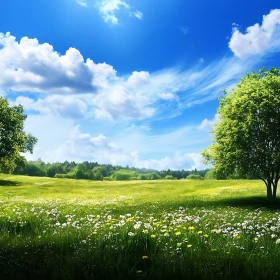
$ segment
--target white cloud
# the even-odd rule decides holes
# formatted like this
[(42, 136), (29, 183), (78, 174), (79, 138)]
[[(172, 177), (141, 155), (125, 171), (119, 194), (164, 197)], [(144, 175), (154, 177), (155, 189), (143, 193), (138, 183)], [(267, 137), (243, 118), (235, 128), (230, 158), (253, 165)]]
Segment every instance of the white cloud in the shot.
[(131, 16), (135, 17), (141, 20), (143, 16), (142, 12), (138, 11), (139, 10), (133, 11), (132, 12), (131, 8), (126, 1), (120, 0), (100, 0), (97, 6), (105, 22), (113, 25), (117, 25), (119, 22), (119, 20), (117, 16), (117, 12), (123, 9), (124, 10)]
[(76, 2), (80, 5), (84, 7), (87, 7), (87, 3), (85, 1), (81, 0), (76, 0)]
[(154, 113), (154, 109), (147, 104), (144, 99), (139, 95), (134, 95), (129, 92), (125, 87), (119, 86), (114, 89), (109, 94), (106, 92), (96, 97), (94, 103), (98, 104), (96, 111), (96, 118), (101, 119), (107, 118), (110, 119), (128, 118), (131, 119), (141, 119), (151, 117)]
[(131, 76), (130, 75), (127, 81), (127, 86), (130, 87), (137, 88), (135, 87), (140, 87), (146, 85), (150, 83), (150, 77), (149, 72), (143, 71), (139, 71), (141, 72), (134, 71)]
[(142, 19), (143, 15), (143, 13), (137, 10), (137, 11), (131, 13), (131, 14), (129, 15), (134, 16), (140, 20)]
[(19, 104), (23, 105), (24, 109), (28, 111), (29, 110), (40, 112), (42, 114), (51, 114), (60, 116), (64, 118), (71, 118), (75, 119), (84, 118), (86, 115), (87, 107), (85, 103), (74, 96), (69, 96), (54, 95), (46, 97), (45, 99), (39, 99), (36, 101), (28, 97), (20, 96), (16, 98), (15, 104)]
[(215, 114), (214, 118), (212, 120), (204, 119), (202, 122), (198, 127), (199, 130), (212, 131), (214, 127), (214, 124), (218, 123), (220, 121), (219, 116), (218, 114)]
[(205, 166), (202, 162), (202, 158), (200, 154), (198, 153), (191, 153), (183, 154), (177, 153), (171, 157), (165, 157), (159, 160), (153, 159), (138, 162), (138, 167), (141, 167), (149, 169), (164, 170), (170, 169), (173, 170), (181, 170), (183, 169), (188, 170), (201, 169), (205, 168)]
[(174, 100), (178, 100), (178, 98), (176, 94), (168, 92), (164, 93), (160, 93), (159, 96), (159, 97), (164, 100), (170, 100), (168, 101)]
[(250, 26), (246, 29), (246, 33), (244, 34), (239, 31), (239, 26), (236, 24), (233, 25), (233, 33), (231, 38), (229, 42), (229, 46), (232, 51), (237, 57), (241, 58), (245, 58), (254, 55), (261, 55), (266, 53), (272, 50), (280, 48), (280, 9), (275, 9), (270, 11), (268, 15), (263, 16), (262, 26), (257, 23), (252, 26)]
[(91, 93), (96, 93), (100, 87), (105, 86), (108, 81), (115, 78), (116, 71), (109, 65), (105, 63), (97, 64), (88, 58), (85, 62), (80, 52), (74, 48), (70, 48), (66, 51), (65, 55), (61, 55), (53, 49), (51, 45), (47, 43), (40, 44), (37, 39), (31, 39), (24, 37), (17, 43), (16, 38), (7, 33), (6, 34), (0, 33), (0, 69), (1, 73), (0, 82), (0, 87), (19, 92), (29, 91), (30, 92), (46, 92), (56, 94)]

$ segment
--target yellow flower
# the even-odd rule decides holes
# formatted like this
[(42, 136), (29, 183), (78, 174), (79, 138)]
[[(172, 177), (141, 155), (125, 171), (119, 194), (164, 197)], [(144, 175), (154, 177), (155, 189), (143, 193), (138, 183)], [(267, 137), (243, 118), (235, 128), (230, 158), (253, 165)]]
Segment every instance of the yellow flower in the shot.
[(191, 248), (192, 246), (193, 245), (189, 244), (188, 243), (187, 248)]
[(254, 241), (258, 241), (258, 238), (256, 237), (255, 236)]
[(135, 273), (142, 273), (144, 271), (141, 270), (139, 270)]
[(91, 235), (96, 235), (98, 233), (95, 231), (91, 233), (93, 234)]
[(207, 238), (209, 235), (207, 234), (202, 235)]
[(142, 259), (148, 259), (148, 256), (142, 256)]
[(212, 229), (211, 232), (211, 233), (215, 233), (217, 230), (216, 229)]
[(201, 234), (202, 234), (202, 231), (201, 230), (196, 233)]
[(153, 234), (152, 233), (151, 238), (155, 238), (157, 236)]
[(181, 232), (179, 231), (174, 234), (177, 236), (181, 235)]
[(177, 247), (181, 247), (182, 243), (177, 243)]
[(212, 251), (213, 252), (217, 251), (218, 250), (214, 248), (210, 250)]
[(192, 230), (196, 229), (195, 228), (194, 226), (191, 226), (187, 229)]

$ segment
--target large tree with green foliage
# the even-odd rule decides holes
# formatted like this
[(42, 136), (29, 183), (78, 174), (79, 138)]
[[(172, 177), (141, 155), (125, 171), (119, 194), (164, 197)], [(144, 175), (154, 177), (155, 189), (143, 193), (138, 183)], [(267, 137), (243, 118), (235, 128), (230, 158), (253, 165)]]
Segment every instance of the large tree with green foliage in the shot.
[(212, 162), (218, 175), (222, 177), (235, 173), (254, 176), (258, 176), (266, 185), (268, 198), (276, 198), (277, 187), (280, 176), (280, 69), (273, 68), (268, 71), (261, 70), (257, 73), (246, 74), (232, 91), (228, 94), (224, 92), (225, 96), (220, 99), (220, 104), (218, 110), (220, 121), (214, 127), (214, 135), (213, 144), (205, 150), (202, 153), (207, 162)]
[(0, 98), (0, 170), (3, 172), (12, 172), (18, 164), (24, 166), (25, 160), (20, 154), (26, 152), (32, 152), (33, 148), (37, 141), (37, 138), (36, 138), (30, 134), (27, 134), (23, 131), (24, 127), (24, 122), (27, 116), (23, 113), (23, 107), (20, 105), (14, 106), (10, 106), (7, 100), (1, 97)]

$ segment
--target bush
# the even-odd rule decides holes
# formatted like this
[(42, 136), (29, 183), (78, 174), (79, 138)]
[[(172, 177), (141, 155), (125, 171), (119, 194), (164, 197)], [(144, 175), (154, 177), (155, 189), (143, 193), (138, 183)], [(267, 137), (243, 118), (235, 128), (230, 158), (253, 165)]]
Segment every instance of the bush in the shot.
[(120, 181), (131, 180), (135, 180), (139, 177), (138, 176), (137, 172), (136, 172), (132, 170), (121, 169), (119, 170), (114, 172), (112, 176), (115, 180)]
[(173, 180), (175, 178), (171, 175), (166, 175), (165, 178), (167, 180)]
[(186, 177), (186, 179), (197, 180), (203, 180), (203, 177), (198, 174), (190, 174), (190, 175)]
[(148, 178), (147, 174), (139, 174), (137, 178), (139, 180), (148, 180)]

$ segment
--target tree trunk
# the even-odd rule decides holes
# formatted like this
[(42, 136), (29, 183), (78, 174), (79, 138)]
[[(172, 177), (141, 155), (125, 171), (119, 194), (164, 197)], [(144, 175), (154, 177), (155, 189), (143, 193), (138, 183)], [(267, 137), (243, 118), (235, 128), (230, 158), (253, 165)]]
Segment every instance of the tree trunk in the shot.
[(273, 183), (273, 199), (277, 199), (276, 198), (277, 189), (278, 181), (274, 180), (276, 181)]
[[(267, 190), (267, 197), (268, 199), (272, 199), (273, 197), (272, 188), (272, 184), (271, 180), (267, 180), (266, 184)], [(276, 196), (276, 193), (275, 194)]]

